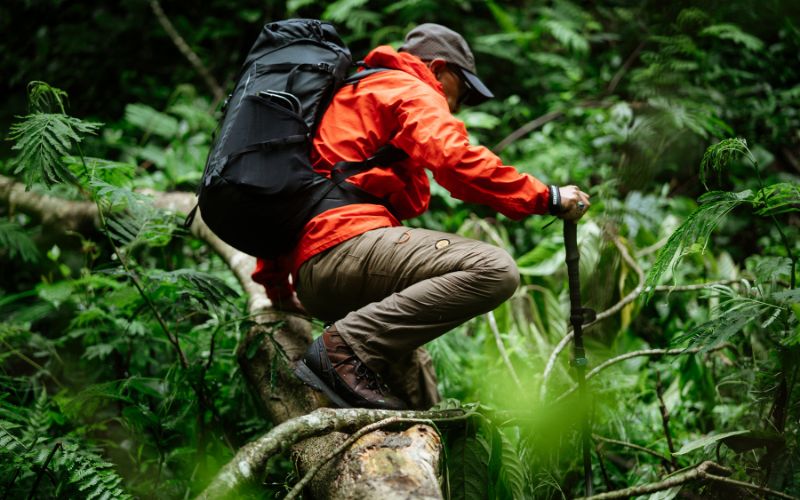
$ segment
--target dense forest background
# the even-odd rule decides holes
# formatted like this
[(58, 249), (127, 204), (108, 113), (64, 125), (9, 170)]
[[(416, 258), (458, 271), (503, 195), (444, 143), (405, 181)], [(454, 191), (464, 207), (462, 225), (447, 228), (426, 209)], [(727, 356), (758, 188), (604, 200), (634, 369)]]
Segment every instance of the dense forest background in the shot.
[[(589, 361), (589, 402), (577, 399), (566, 336), (569, 311), (561, 224), (541, 216), (514, 223), (482, 207), (463, 204), (435, 185), (431, 211), (409, 224), (454, 232), (504, 246), (517, 260), (524, 282), (512, 300), (428, 345), (448, 404), (475, 412), (467, 425), (442, 431), (447, 447), (447, 495), (453, 498), (560, 498), (583, 493), (578, 415), (590, 414), (595, 491), (608, 491), (654, 483), (710, 460), (724, 467), (724, 480), (687, 481), (652, 494), (653, 498), (800, 496), (800, 398), (798, 394), (800, 294), (797, 288), (800, 210), (800, 4), (794, 1), (634, 2), (419, 0), (256, 1), (235, 0), (199, 2), (19, 0), (0, 4), (1, 129), (0, 192), (0, 491), (3, 497), (186, 498), (200, 493), (238, 448), (273, 426), (258, 412), (237, 365), (235, 346), (251, 323), (243, 290), (222, 259), (181, 227), (182, 217), (156, 209), (144, 193), (195, 190), (221, 107), (244, 56), (265, 22), (292, 16), (333, 21), (358, 60), (379, 43), (398, 46), (407, 30), (422, 22), (440, 22), (460, 32), (472, 43), (480, 75), (498, 98), (460, 113), (476, 142), (494, 149), (506, 162), (550, 184), (576, 183), (592, 194), (592, 208), (579, 225), (584, 302), (601, 314), (585, 332)], [(94, 207), (99, 221), (55, 224), (10, 202), (10, 185), (16, 181), (37, 193)], [(298, 476), (288, 456), (273, 457), (253, 497), (282, 497)]]

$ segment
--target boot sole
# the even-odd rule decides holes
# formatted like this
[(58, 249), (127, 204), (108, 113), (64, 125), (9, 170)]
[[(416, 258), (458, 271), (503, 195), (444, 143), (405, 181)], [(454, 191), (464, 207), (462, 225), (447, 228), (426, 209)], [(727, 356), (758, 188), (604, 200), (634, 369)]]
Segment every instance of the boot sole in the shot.
[(294, 371), (295, 375), (302, 381), (317, 391), (324, 393), (338, 408), (352, 408), (352, 405), (348, 404), (306, 365), (305, 360), (301, 360), (296, 363)]

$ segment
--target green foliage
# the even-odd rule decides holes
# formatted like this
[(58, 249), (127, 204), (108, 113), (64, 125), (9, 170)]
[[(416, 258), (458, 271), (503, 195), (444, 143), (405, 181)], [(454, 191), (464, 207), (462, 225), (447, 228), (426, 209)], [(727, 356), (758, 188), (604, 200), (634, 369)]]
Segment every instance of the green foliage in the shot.
[(60, 89), (51, 86), (45, 82), (39, 81), (33, 81), (28, 84), (28, 103), (30, 111), (46, 113), (49, 111), (56, 111), (66, 115), (65, 106), (65, 102), (68, 98), (67, 93)]
[(4, 249), (12, 259), (18, 257), (23, 261), (29, 263), (34, 263), (39, 260), (40, 256), (38, 249), (34, 241), (21, 225), (13, 222), (3, 221), (0, 224), (0, 248)]
[[(621, 257), (613, 236), (645, 272), (648, 300), (630, 303), (585, 331), (591, 367), (632, 350), (685, 346), (701, 348), (701, 354), (626, 359), (590, 379), (593, 433), (668, 453), (655, 386), (659, 372), (680, 468), (708, 458), (733, 468), (735, 478), (798, 495), (796, 370), (800, 340), (800, 299), (796, 290), (800, 193), (796, 165), (800, 152), (800, 70), (797, 65), (800, 35), (790, 2), (706, 6), (696, 2), (656, 9), (637, 2), (606, 4), (405, 0), (353, 0), (269, 2), (210, 2), (201, 9), (179, 2), (164, 6), (176, 29), (218, 80), (227, 88), (262, 23), (291, 15), (333, 20), (358, 59), (377, 43), (399, 46), (407, 29), (420, 22), (441, 22), (464, 34), (474, 48), (478, 71), (499, 99), (460, 113), (475, 143), (495, 146), (521, 127), (532, 124), (529, 131), (504, 145), (503, 160), (547, 183), (577, 184), (592, 192), (592, 208), (579, 227), (585, 305), (603, 311), (640, 285), (636, 267)], [(232, 453), (222, 435), (238, 446), (264, 432), (269, 425), (254, 408), (234, 359), (244, 301), (230, 272), (198, 242), (186, 237), (174, 216), (157, 210), (141, 189), (194, 191), (219, 117), (202, 77), (170, 42), (146, 3), (126, 2), (123, 10), (97, 2), (53, 6), (44, 1), (0, 6), (0, 24), (30, 45), (1, 45), (0, 66), (9, 77), (7, 114), (25, 115), (12, 128), (2, 172), (22, 175), (29, 188), (95, 203), (102, 218), (100, 234), (62, 235), (8, 207), (0, 224), (0, 385), (0, 481), (8, 497), (27, 497), (41, 474), (36, 491), (41, 497), (100, 497), (183, 498), (195, 496)], [(505, 247), (517, 260), (523, 284), (512, 299), (488, 316), (479, 317), (429, 344), (444, 396), (481, 403), (479, 422), (445, 433), (451, 497), (463, 498), (557, 498), (581, 493), (579, 426), (581, 409), (573, 395), (553, 403), (576, 384), (566, 347), (545, 380), (544, 369), (567, 328), (569, 313), (560, 223), (547, 217), (515, 222), (455, 199), (433, 182), (431, 210), (410, 224), (457, 233)], [(654, 456), (596, 440), (595, 468), (604, 460), (608, 482), (595, 473), (596, 491), (658, 481), (671, 469)], [(279, 497), (292, 466), (283, 457), (270, 464), (262, 496)], [(70, 109), (111, 124), (105, 127), (67, 115), (67, 93), (39, 81), (24, 89), (32, 78), (47, 78), (70, 90)], [(661, 293), (666, 280), (679, 285), (725, 281), (698, 291)], [(184, 367), (168, 334), (176, 338), (187, 361)], [(706, 495), (699, 486), (685, 485), (687, 495)], [(99, 23), (85, 30), (86, 8)]]
[(479, 435), (471, 438), (465, 437), (458, 438), (450, 444), (447, 458), (448, 470), (448, 484), (450, 491), (450, 498), (459, 499), (483, 499), (488, 498), (488, 467), (489, 451), (488, 444)]
[[(4, 414), (14, 413), (18, 416), (25, 415), (19, 422), (10, 422), (0, 418), (0, 455), (3, 459), (0, 468), (4, 477), (12, 471), (14, 480), (5, 484), (5, 495), (12, 497), (29, 492), (29, 496), (44, 497), (78, 497), (90, 499), (101, 498), (132, 498), (122, 487), (123, 480), (116, 471), (115, 467), (82, 444), (73, 441), (71, 436), (53, 437), (49, 435), (59, 427), (58, 414), (53, 411), (46, 393), (43, 389), (30, 410), (5, 406), (2, 410)], [(42, 475), (49, 475), (49, 481), (41, 481)]]
[(699, 200), (701, 204), (672, 234), (663, 248), (659, 253), (657, 259), (649, 271), (646, 282), (650, 296), (664, 274), (677, 265), (682, 258), (691, 253), (705, 251), (710, 235), (720, 222), (722, 218), (738, 206), (747, 203), (752, 203), (753, 194), (750, 190), (738, 193), (715, 191), (703, 195)]
[(190, 269), (180, 269), (172, 272), (163, 272), (159, 270), (153, 270), (148, 274), (148, 278), (159, 287), (158, 296), (165, 293), (164, 287), (174, 290), (179, 296), (187, 296), (197, 301), (205, 310), (217, 310), (231, 304), (239, 294), (221, 279), (209, 274)]
[(709, 36), (718, 38), (724, 40), (728, 40), (741, 45), (752, 51), (761, 51), (764, 47), (764, 43), (758, 38), (745, 32), (738, 26), (734, 24), (725, 23), (723, 24), (714, 24), (703, 29), (698, 33), (702, 36)]
[[(198, 389), (208, 394), (237, 394), (236, 386), (212, 389), (231, 372), (238, 320), (232, 318), (238, 306), (238, 292), (206, 265), (207, 271), (187, 268), (166, 269), (154, 264), (162, 258), (156, 252), (177, 242), (178, 218), (154, 207), (151, 198), (130, 189), (137, 168), (132, 163), (68, 155), (85, 130), (78, 127), (57, 153), (66, 174), (43, 182), (68, 181), (80, 186), (80, 193), (94, 201), (100, 214), (103, 236), (97, 243), (82, 239), (81, 252), (87, 256), (77, 273), (63, 262), (61, 248), (55, 245), (47, 255), (61, 273), (57, 279), (43, 275), (41, 283), (32, 285), (33, 292), (6, 296), (0, 304), (2, 343), (11, 350), (0, 358), (11, 369), (18, 360), (35, 369), (36, 376), (12, 375), (9, 387), (20, 388), (11, 393), (0, 417), (4, 422), (0, 439), (5, 454), (15, 453), (13, 461), (0, 470), (0, 475), (13, 491), (49, 491), (88, 498), (129, 498), (130, 493), (152, 495), (165, 475), (177, 486), (169, 486), (170, 495), (189, 494), (188, 479), (181, 479), (194, 453), (176, 452), (169, 448), (177, 438), (197, 443), (202, 452), (216, 453), (221, 440), (209, 439), (206, 420), (212, 414), (216, 433), (228, 432), (216, 407), (220, 402), (198, 401)], [(36, 265), (34, 242), (11, 222), (0, 225), (0, 235), (10, 257), (21, 256)], [(117, 474), (117, 467), (97, 453), (116, 457), (146, 480), (133, 483)], [(33, 143), (39, 132), (19, 126), (19, 144)], [(132, 440), (121, 438), (119, 445), (109, 445), (106, 434), (119, 435), (130, 431)], [(38, 479), (44, 466), (59, 478), (46, 484)], [(38, 110), (24, 119), (32, 124), (48, 114)], [(240, 416), (248, 401), (240, 401), (228, 409)], [(40, 381), (55, 384), (60, 391), (54, 394), (38, 385)], [(26, 392), (35, 388), (39, 398), (28, 407)], [(59, 380), (62, 376), (74, 381), (79, 389), (71, 390)], [(175, 110), (188, 121), (194, 118), (187, 107)], [(83, 123), (62, 113), (57, 119), (65, 123)], [(148, 116), (140, 107), (136, 120), (142, 125)], [(51, 95), (64, 99), (66, 94), (48, 87)], [(176, 371), (186, 357), (197, 361)], [(31, 108), (37, 107), (41, 96), (32, 94)], [(177, 354), (176, 343), (183, 343), (183, 353)], [(103, 258), (100, 268), (93, 268), (97, 258)], [(174, 341), (172, 332), (185, 339)], [(45, 359), (44, 366), (31, 358)]]
[(129, 104), (125, 110), (125, 120), (143, 131), (147, 134), (153, 134), (166, 139), (170, 139), (177, 134), (179, 125), (177, 119), (165, 113), (160, 112), (149, 106), (141, 104)]
[(23, 172), (28, 189), (35, 183), (41, 181), (48, 186), (64, 182), (75, 182), (75, 177), (65, 166), (63, 158), (69, 154), (73, 146), (82, 141), (81, 134), (94, 133), (100, 124), (86, 122), (63, 114), (49, 113), (36, 113), (24, 117), (22, 121), (12, 126), (9, 138), (16, 142), (12, 148), (20, 153), (16, 163), (15, 173)]
[(723, 140), (707, 149), (700, 164), (700, 180), (706, 186), (707, 177), (710, 171), (719, 172), (729, 164), (731, 160), (739, 155), (743, 155), (747, 154), (752, 159), (750, 152), (744, 139), (740, 138), (732, 138)]

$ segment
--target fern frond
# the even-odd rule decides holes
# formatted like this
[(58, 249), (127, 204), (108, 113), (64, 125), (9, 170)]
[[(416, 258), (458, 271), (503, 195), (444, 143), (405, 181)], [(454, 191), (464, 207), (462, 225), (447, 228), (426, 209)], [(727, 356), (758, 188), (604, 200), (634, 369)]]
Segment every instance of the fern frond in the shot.
[(9, 431), (20, 426), (0, 419), (0, 455), (9, 455), (14, 456), (24, 451), (25, 447), (19, 439)]
[(800, 212), (800, 186), (795, 183), (778, 183), (766, 187), (758, 191), (754, 199), (755, 213), (761, 216), (769, 216), (792, 212)]
[(89, 185), (102, 208), (111, 211), (119, 211), (142, 204), (146, 203), (148, 199), (146, 196), (124, 187), (120, 187), (96, 178), (89, 181)]
[(95, 133), (101, 124), (88, 122), (62, 114), (44, 113), (35, 113), (26, 116), (12, 126), (9, 138), (15, 142), (11, 149), (20, 152), (15, 161), (15, 173), (23, 172), (27, 188), (40, 181), (49, 187), (55, 184), (75, 182), (76, 178), (68, 168), (62, 158), (67, 156), (74, 145), (82, 141), (82, 135)]
[(711, 233), (716, 227), (724, 216), (736, 207), (745, 203), (752, 203), (753, 192), (749, 190), (738, 193), (716, 191), (707, 193), (700, 198), (701, 205), (693, 212), (687, 218), (672, 234), (665, 245), (660, 251), (656, 260), (649, 272), (646, 281), (647, 291), (645, 296), (648, 300), (664, 273), (669, 269), (673, 269), (684, 255), (691, 253), (704, 251)]
[[(771, 303), (781, 297), (777, 294), (769, 297), (765, 300), (758, 300), (748, 297), (737, 296), (732, 290), (728, 289), (728, 293), (734, 296), (720, 305), (717, 317), (694, 328), (685, 334), (675, 338), (676, 344), (689, 340), (690, 347), (702, 347), (701, 352), (706, 352), (714, 347), (724, 343), (740, 332), (748, 325), (757, 321), (769, 313), (771, 317), (761, 326), (766, 327), (774, 320), (775, 315), (782, 312), (782, 306)], [(798, 299), (796, 294), (788, 299)]]
[(706, 24), (708, 21), (709, 17), (708, 13), (701, 9), (695, 7), (691, 7), (681, 10), (677, 17), (677, 23), (679, 27), (685, 29)]
[(706, 186), (706, 181), (709, 171), (714, 171), (718, 173), (729, 164), (732, 159), (739, 155), (746, 155), (753, 163), (755, 162), (744, 138), (729, 138), (707, 148), (702, 159), (699, 173), (701, 182)]
[(48, 434), (51, 422), (49, 417), (50, 401), (45, 389), (41, 389), (39, 395), (33, 408), (29, 410), (23, 432), (19, 440), (24, 443), (26, 447), (30, 448), (40, 441), (45, 439)]
[(136, 170), (136, 165), (130, 163), (116, 162), (100, 158), (69, 156), (63, 159), (72, 172), (87, 170), (90, 179), (96, 179), (115, 186), (127, 185), (133, 178)]
[(169, 292), (163, 289), (164, 285), (173, 285), (178, 294), (192, 298), (208, 309), (218, 308), (225, 304), (233, 301), (239, 294), (222, 280), (209, 274), (190, 269), (182, 269), (170, 272), (159, 270), (153, 270), (146, 275), (149, 280), (160, 285), (162, 294)]
[(40, 254), (36, 245), (25, 229), (18, 224), (8, 221), (0, 221), (0, 248), (4, 248), (12, 259), (18, 256), (25, 262), (30, 263), (34, 263), (39, 260)]
[(112, 214), (107, 219), (107, 228), (109, 235), (120, 246), (132, 248), (145, 244), (151, 247), (165, 246), (171, 239), (174, 233), (178, 228), (178, 219), (176, 215), (157, 209), (143, 199), (137, 199), (126, 210)]
[(51, 86), (45, 82), (41, 81), (31, 81), (28, 85), (28, 101), (30, 112), (52, 112), (65, 114), (65, 102), (68, 97), (66, 92), (60, 89)]
[(707, 27), (698, 33), (702, 36), (706, 36), (713, 37), (724, 40), (728, 40), (743, 46), (748, 49), (754, 52), (760, 52), (764, 47), (764, 42), (757, 37), (744, 32), (740, 27), (734, 24), (722, 23), (724, 24), (715, 24)]
[(189, 125), (192, 130), (197, 130), (211, 132), (217, 127), (217, 120), (202, 107), (199, 105), (181, 104), (177, 104), (170, 107), (167, 111), (185, 120)]
[(787, 257), (752, 255), (747, 260), (747, 267), (755, 276), (758, 283), (763, 284), (773, 282), (777, 280), (782, 276), (788, 276), (791, 271), (791, 260)]
[(66, 416), (72, 418), (76, 418), (82, 414), (89, 414), (95, 411), (99, 405), (110, 400), (128, 402), (131, 400), (124, 394), (127, 385), (127, 380), (117, 380), (89, 385), (73, 397), (62, 396), (59, 402), (59, 406)]
[(559, 20), (552, 19), (543, 22), (543, 26), (557, 41), (571, 52), (578, 55), (584, 55), (588, 53), (589, 47), (589, 43), (587, 39), (579, 33), (570, 25)]
[(517, 33), (521, 31), (518, 26), (513, 16), (496, 2), (488, 0), (487, 5), (495, 20), (504, 33)]
[(67, 472), (69, 484), (81, 492), (81, 497), (88, 499), (102, 498), (127, 499), (133, 498), (121, 487), (123, 481), (112, 465), (91, 451), (83, 449), (77, 444), (66, 442), (62, 444), (62, 453), (58, 454), (54, 460), (54, 468)]
[(663, 35), (656, 35), (649, 37), (650, 41), (657, 43), (659, 47), (658, 55), (662, 58), (666, 56), (684, 56), (695, 57), (699, 54), (699, 50), (691, 37), (682, 34), (665, 36)]
[(710, 105), (704, 105), (680, 99), (669, 99), (661, 97), (656, 97), (648, 100), (648, 104), (661, 112), (661, 120), (675, 130), (689, 129), (700, 137), (719, 136), (727, 135), (733, 132), (730, 126), (717, 116), (716, 109)]
[(362, 7), (367, 4), (367, 0), (338, 0), (331, 3), (326, 9), (323, 15), (323, 18), (328, 18), (336, 22), (344, 22), (353, 12), (355, 10)]

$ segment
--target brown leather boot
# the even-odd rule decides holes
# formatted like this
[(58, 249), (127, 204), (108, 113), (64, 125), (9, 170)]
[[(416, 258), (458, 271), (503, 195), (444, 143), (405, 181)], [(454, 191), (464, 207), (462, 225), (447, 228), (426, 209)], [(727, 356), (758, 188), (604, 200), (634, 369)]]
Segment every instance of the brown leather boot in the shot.
[(304, 357), (296, 364), (295, 373), (300, 379), (314, 388), (325, 393), (336, 404), (341, 407), (361, 407), (400, 410), (407, 409), (407, 405), (390, 391), (377, 374), (364, 364), (336, 331), (332, 325), (311, 344)]

